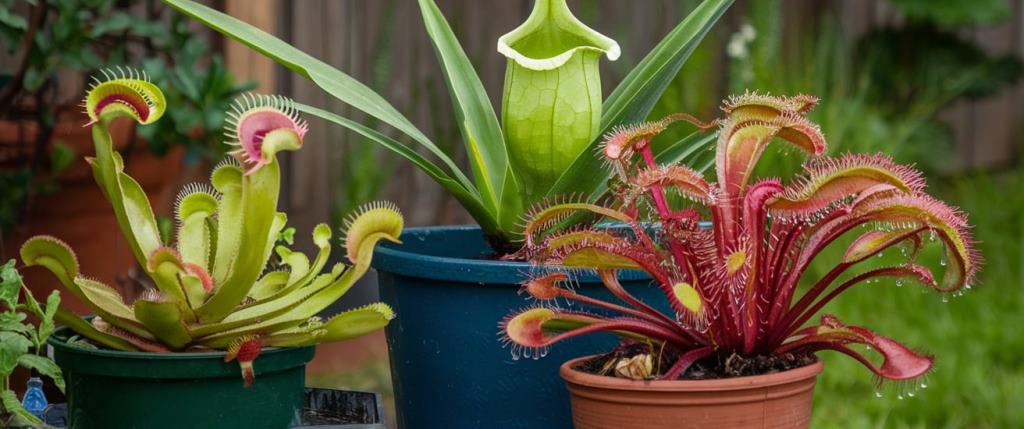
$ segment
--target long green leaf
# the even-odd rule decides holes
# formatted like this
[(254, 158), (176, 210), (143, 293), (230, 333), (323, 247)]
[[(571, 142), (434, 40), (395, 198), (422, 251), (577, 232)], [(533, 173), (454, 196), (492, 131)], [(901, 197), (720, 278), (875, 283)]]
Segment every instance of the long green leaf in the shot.
[(343, 72), (265, 32), (231, 16), (190, 0), (162, 0), (167, 4), (183, 13), (196, 19), (213, 29), (246, 45), (315, 83), (333, 97), (384, 122), (409, 136), (422, 145), (439, 158), (452, 170), (459, 170), (455, 163), (411, 122), (381, 96), (365, 85)]
[(379, 132), (342, 116), (318, 108), (295, 102), (296, 109), (300, 111), (332, 122), (357, 133), (378, 143), (397, 154), (407, 159), (436, 181), (461, 203), (486, 232), (497, 229), (497, 219), (495, 214), (487, 209), (472, 185), (459, 170), (454, 170), (457, 178), (452, 178), (442, 169), (425, 158), (420, 154), (399, 142)]
[(682, 163), (698, 158), (701, 153), (709, 150), (716, 141), (718, 134), (717, 132), (702, 133), (697, 131), (671, 144), (661, 148), (655, 157), (657, 163), (663, 165)]
[[(602, 119), (601, 136), (617, 125), (642, 121), (646, 118), (671, 81), (678, 73), (685, 61), (712, 27), (733, 2), (733, 0), (705, 0), (654, 48), (626, 77), (604, 102)], [(557, 196), (574, 192), (592, 192), (606, 176), (592, 173), (601, 169), (602, 161), (596, 154), (595, 150), (602, 137), (598, 137), (588, 150), (583, 151), (549, 191), (547, 196)]]
[(704, 38), (711, 28), (732, 4), (734, 0), (706, 0), (698, 6), (643, 59), (623, 80), (603, 103), (602, 128), (604, 133), (619, 124), (641, 121), (645, 119), (670, 83), (675, 77), (689, 56)]
[(442, 64), (445, 77), (455, 107), (456, 119), (460, 124), (472, 168), (485, 204), (493, 208), (497, 206), (503, 192), (515, 190), (506, 190), (502, 188), (510, 182), (515, 187), (515, 181), (505, 181), (507, 157), (502, 130), (487, 94), (476, 72), (444, 17), (433, 0), (420, 0), (419, 4), (426, 29), (433, 43), (437, 56)]

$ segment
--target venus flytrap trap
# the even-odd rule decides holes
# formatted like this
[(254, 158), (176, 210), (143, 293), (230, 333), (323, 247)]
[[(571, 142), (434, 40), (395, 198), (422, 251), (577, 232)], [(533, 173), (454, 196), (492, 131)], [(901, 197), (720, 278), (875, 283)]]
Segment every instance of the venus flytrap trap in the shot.
[[(280, 182), (279, 152), (300, 150), (307, 125), (298, 116), (291, 101), (280, 96), (246, 95), (235, 104), (226, 132), (235, 144), (234, 156), (214, 167), (209, 184), (188, 184), (178, 196), (175, 212), (178, 229), (175, 244), (162, 242), (147, 198), (136, 181), (124, 172), (123, 160), (113, 148), (107, 125), (121, 117), (143, 123), (156, 122), (167, 108), (160, 90), (135, 71), (108, 72), (90, 91), (84, 104), (93, 130), (96, 154), (89, 160), (96, 180), (115, 211), (122, 232), (155, 288), (146, 290), (136, 301), (127, 304), (113, 288), (80, 274), (76, 256), (66, 244), (54, 237), (38, 236), (26, 241), (21, 250), (22, 261), (29, 266), (43, 266), (52, 272), (68, 290), (94, 310), (96, 317), (89, 322), (62, 310), (55, 317), (83, 336), (108, 348), (125, 351), (172, 352), (215, 349), (227, 351), (226, 360), (239, 360), (247, 386), (253, 382), (252, 361), (263, 347), (301, 346), (356, 337), (384, 327), (395, 315), (386, 304), (376, 303), (322, 320), (316, 315), (343, 295), (369, 269), (373, 248), (381, 240), (397, 242), (404, 221), (395, 207), (385, 203), (370, 204), (349, 218), (344, 244), (349, 265), (339, 264), (327, 268), (331, 252), (332, 230), (322, 223), (313, 230), (313, 241), (320, 250), (313, 260), (276, 242), (287, 224), (287, 214), (277, 211)], [(279, 269), (265, 270), (273, 253), (280, 258)]]
[[(958, 293), (972, 283), (980, 262), (964, 213), (926, 194), (924, 177), (913, 168), (896, 164), (884, 154), (825, 157), (825, 136), (804, 116), (818, 101), (811, 96), (782, 97), (748, 94), (728, 99), (723, 106), (725, 117), (709, 124), (681, 114), (653, 123), (618, 129), (606, 137), (601, 152), (618, 177), (609, 206), (570, 201), (537, 207), (525, 228), (526, 244), (519, 254), (537, 263), (597, 271), (605, 286), (621, 303), (606, 302), (581, 295), (566, 286), (568, 278), (563, 272), (540, 275), (526, 282), (523, 290), (542, 305), (517, 312), (501, 323), (503, 340), (512, 345), (513, 356), (541, 356), (556, 342), (594, 332), (612, 332), (633, 343), (647, 344), (655, 362), (666, 362), (660, 373), (644, 374), (641, 378), (677, 379), (697, 362), (709, 358), (801, 355), (832, 349), (857, 359), (881, 379), (914, 384), (932, 368), (933, 358), (862, 327), (846, 325), (833, 315), (822, 315), (817, 325), (804, 326), (829, 302), (853, 286), (889, 278), (899, 284), (915, 282), (944, 294)], [(656, 163), (649, 140), (677, 119), (695, 122), (700, 127), (719, 126), (716, 157), (717, 182), (707, 182), (699, 173), (681, 165)], [(752, 172), (766, 146), (777, 138), (810, 155), (803, 175), (785, 184), (778, 177), (753, 181)], [(633, 296), (618, 283), (617, 269), (642, 269), (663, 292), (674, 314), (662, 314)], [(805, 290), (797, 288), (813, 258), (842, 237), (856, 235), (835, 267)], [(629, 233), (589, 226), (564, 228), (560, 221), (581, 211), (627, 224)], [(941, 278), (914, 262), (919, 250), (929, 242), (942, 244), (947, 255)], [(891, 248), (901, 248), (902, 263), (881, 267), (869, 266), (874, 257)], [(631, 370), (616, 372), (631, 377), (643, 373), (643, 361), (619, 362)], [(560, 309), (556, 300), (567, 301), (579, 305)], [(880, 364), (865, 355), (873, 352), (881, 357)], [(673, 195), (690, 203), (671, 203)], [(710, 228), (698, 225), (708, 215)], [(863, 353), (852, 345), (867, 345)], [(644, 222), (649, 214), (656, 224)]]
[[(426, 135), (381, 96), (347, 74), (250, 25), (190, 0), (163, 0), (167, 4), (271, 58), (318, 85), (336, 99), (375, 118), (404, 134), (411, 143), (400, 141), (344, 117), (309, 105), (295, 104), (297, 110), (340, 125), (406, 158), (446, 189), (480, 225), (490, 246), (502, 255), (520, 249), (524, 233), (520, 222), (527, 208), (541, 200), (567, 194), (584, 194), (596, 199), (605, 194), (608, 172), (598, 173), (601, 159), (593, 155), (601, 134), (618, 125), (644, 120), (697, 44), (731, 4), (733, 0), (707, 0), (701, 3), (625, 77), (608, 97), (602, 98), (598, 62), (602, 54), (614, 61), (620, 54), (618, 44), (588, 27), (573, 16), (564, 0), (536, 0), (532, 13), (523, 24), (498, 40), (498, 51), (509, 58), (499, 121), (492, 103), (463, 48), (433, 0), (418, 0), (425, 28), (444, 71), (458, 124), (466, 147), (472, 179)], [(675, 162), (693, 157), (714, 139), (696, 134), (660, 148), (655, 155), (663, 162)], [(424, 148), (438, 163), (416, 151)]]

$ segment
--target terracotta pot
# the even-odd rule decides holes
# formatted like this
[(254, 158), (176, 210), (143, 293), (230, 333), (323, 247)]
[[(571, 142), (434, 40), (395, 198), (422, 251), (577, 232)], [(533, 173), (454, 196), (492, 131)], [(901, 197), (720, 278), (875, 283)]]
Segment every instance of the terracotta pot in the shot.
[(763, 375), (714, 380), (686, 381), (638, 381), (590, 374), (573, 369), (579, 364), (597, 356), (588, 356), (569, 361), (561, 366), (560, 371), (570, 393), (574, 425), (576, 429), (685, 428), (714, 428), (718, 429), (741, 428), (807, 428), (811, 417), (814, 385), (823, 365), (820, 360), (811, 365), (779, 373)]
[[(75, 250), (84, 273), (109, 285), (117, 287), (117, 278), (134, 266), (135, 260), (127, 243), (121, 235), (112, 209), (93, 178), (85, 157), (94, 155), (91, 128), (81, 126), (84, 121), (80, 115), (63, 115), (55, 126), (50, 143), (60, 142), (73, 148), (77, 155), (70, 167), (56, 178), (59, 186), (58, 193), (31, 196), (20, 225), (4, 234), (3, 253), (7, 258), (16, 258), (22, 242), (35, 235), (43, 234), (52, 235), (65, 241)], [(150, 198), (154, 211), (159, 215), (170, 215), (172, 203), (176, 190), (171, 188), (182, 168), (183, 148), (178, 147), (163, 157), (152, 154), (142, 140), (131, 152), (126, 151), (134, 129), (132, 122), (123, 120), (112, 123), (111, 132), (116, 150), (120, 150), (125, 157), (126, 172), (138, 181)], [(6, 154), (27, 150), (18, 146), (35, 140), (39, 128), (34, 122), (2, 120), (0, 124), (0, 147), (6, 148)], [(43, 299), (53, 290), (62, 290), (60, 283), (44, 269), (30, 269), (23, 272), (26, 282), (38, 298)], [(90, 309), (70, 294), (62, 292), (62, 305), (82, 315), (91, 313)], [(5, 155), (0, 157), (0, 168), (18, 167), (22, 161)]]

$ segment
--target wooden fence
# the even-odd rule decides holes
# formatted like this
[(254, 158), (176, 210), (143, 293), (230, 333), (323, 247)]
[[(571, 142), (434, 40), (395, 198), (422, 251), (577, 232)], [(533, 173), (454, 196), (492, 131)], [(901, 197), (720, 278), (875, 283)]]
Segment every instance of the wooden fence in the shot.
[[(460, 136), (451, 119), (450, 103), (440, 69), (422, 25), (416, 0), (213, 0), (211, 4), (267, 30), (356, 77), (377, 90), (443, 146), (464, 158)], [(288, 159), (286, 205), (299, 229), (304, 231), (356, 196), (353, 192), (366, 183), (384, 184), (379, 197), (393, 200), (405, 209), (409, 224), (463, 223), (471, 220), (436, 184), (408, 163), (362, 150), (368, 143), (337, 127), (313, 122), (306, 149)], [(958, 168), (996, 168), (1015, 165), (1019, 145), (1018, 124), (1022, 112), (1020, 84), (987, 98), (957, 103), (943, 110), (941, 117), (954, 129)], [(604, 63), (603, 82), (607, 93), (636, 62), (696, 4), (696, 0), (572, 0), (572, 5), (583, 20), (620, 41), (625, 55), (615, 64)], [(496, 38), (523, 21), (533, 0), (437, 0), (473, 62), (493, 100), (499, 100), (506, 59), (495, 52)], [(807, 37), (825, 12), (840, 17), (841, 33), (850, 40), (878, 26), (901, 21), (901, 17), (883, 0), (785, 0), (781, 14), (786, 40)], [(210, 36), (223, 49), (233, 72), (261, 81), (261, 91), (286, 93), (301, 101), (360, 118), (360, 114), (324, 96), (319, 89), (240, 44)], [(1024, 53), (1024, 0), (1011, 0), (1012, 18), (996, 26), (962, 30), (961, 36), (976, 41), (992, 53)], [(725, 41), (743, 23), (750, 0), (738, 0), (706, 43), (715, 44), (717, 75), (726, 76)], [(723, 93), (724, 82), (707, 82)]]

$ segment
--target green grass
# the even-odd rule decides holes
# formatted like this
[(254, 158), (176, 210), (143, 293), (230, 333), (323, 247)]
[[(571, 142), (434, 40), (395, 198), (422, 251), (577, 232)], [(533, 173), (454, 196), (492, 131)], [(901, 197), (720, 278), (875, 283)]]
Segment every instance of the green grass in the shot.
[[(936, 366), (927, 379), (928, 388), (917, 391), (914, 397), (898, 400), (894, 385), (882, 385), (883, 398), (875, 397), (874, 379), (870, 372), (851, 359), (836, 353), (821, 352), (826, 365), (815, 394), (815, 410), (811, 428), (997, 428), (1024, 427), (1024, 408), (1019, 405), (1024, 395), (1024, 335), (1019, 334), (1024, 324), (1024, 251), (1024, 199), (1015, 191), (1024, 186), (1024, 174), (1017, 173), (999, 180), (986, 176), (967, 177), (943, 186), (933, 186), (931, 191), (968, 212), (986, 262), (974, 288), (962, 297), (943, 302), (941, 296), (915, 284), (897, 287), (892, 283), (881, 283), (853, 289), (825, 309), (852, 324), (861, 324), (936, 356)], [(929, 248), (920, 260), (938, 268), (939, 251)]]

